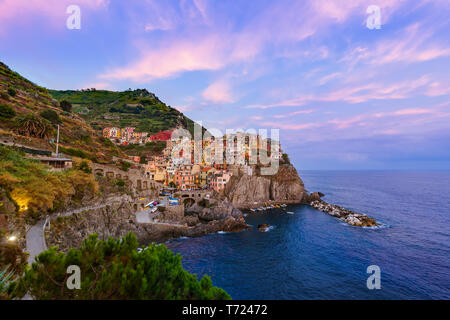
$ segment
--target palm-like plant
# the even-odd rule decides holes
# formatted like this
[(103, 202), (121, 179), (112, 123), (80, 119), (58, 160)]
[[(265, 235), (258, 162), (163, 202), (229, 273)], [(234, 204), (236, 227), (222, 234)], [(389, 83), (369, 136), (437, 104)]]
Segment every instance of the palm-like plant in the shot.
[(31, 113), (20, 116), (16, 119), (15, 131), (22, 135), (35, 137), (40, 138), (45, 138), (50, 137), (53, 131), (53, 128), (50, 122), (43, 118), (37, 116)]
[(7, 265), (4, 269), (0, 271), (0, 295), (5, 294), (9, 283), (9, 279), (14, 275), (13, 271), (10, 271), (8, 274), (9, 265)]

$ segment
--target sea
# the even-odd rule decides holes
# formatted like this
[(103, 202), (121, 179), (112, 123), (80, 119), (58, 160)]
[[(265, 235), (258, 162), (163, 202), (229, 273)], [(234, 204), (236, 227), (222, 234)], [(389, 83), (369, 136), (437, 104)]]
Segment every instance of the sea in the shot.
[[(169, 248), (183, 257), (183, 267), (198, 276), (209, 275), (215, 285), (227, 291), (235, 299), (450, 299), (450, 171), (299, 171), (308, 192), (319, 191), (325, 194), (324, 200), (373, 217), (380, 223), (381, 227), (367, 228), (350, 226), (335, 218), (305, 205), (291, 205), (285, 209), (295, 214), (290, 214), (278, 209), (257, 213), (246, 212), (246, 221), (253, 229), (237, 233), (218, 233), (200, 237), (174, 239), (165, 243)], [(266, 232), (259, 232), (256, 225), (265, 223), (273, 226)], [(374, 276), (379, 278), (379, 289), (370, 284), (374, 284)], [(375, 274), (369, 266), (375, 266), (380, 272)]]

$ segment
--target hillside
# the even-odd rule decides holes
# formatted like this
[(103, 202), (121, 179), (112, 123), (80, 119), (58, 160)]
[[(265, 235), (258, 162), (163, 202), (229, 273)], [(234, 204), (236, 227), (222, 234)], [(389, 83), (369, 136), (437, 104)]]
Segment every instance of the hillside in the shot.
[[(11, 142), (55, 152), (56, 126), (60, 124), (60, 151), (63, 153), (89, 159), (93, 161), (105, 163), (111, 161), (113, 156), (123, 157), (127, 154), (143, 154), (152, 153), (156, 146), (131, 146), (119, 148), (107, 139), (102, 138), (102, 128), (107, 127), (135, 127), (137, 132), (147, 132), (151, 134), (178, 127), (183, 127), (193, 133), (194, 122), (175, 109), (168, 106), (152, 93), (144, 89), (129, 90), (120, 92), (94, 89), (80, 90), (50, 90), (37, 85), (26, 79), (0, 62), (0, 137), (3, 142)], [(65, 100), (73, 104), (70, 112), (64, 111), (60, 102)]]
[(62, 110), (58, 101), (49, 94), (48, 90), (33, 83), (12, 70), (0, 61), (0, 142), (5, 143), (13, 143), (50, 151), (55, 151), (56, 127), (60, 124), (60, 151), (64, 153), (90, 159), (97, 162), (109, 162), (113, 155), (124, 156), (123, 152), (107, 139), (105, 139), (89, 126), (83, 118), (74, 113)]
[(73, 107), (73, 112), (77, 114), (87, 121), (95, 130), (99, 131), (106, 127), (135, 127), (137, 132), (148, 132), (152, 134), (180, 126), (193, 132), (194, 122), (177, 110), (168, 106), (152, 93), (144, 89), (129, 90), (120, 92), (103, 90), (88, 89), (75, 91), (73, 90), (60, 91), (56, 90), (49, 90), (49, 93), (56, 99), (60, 101), (65, 100), (69, 101)]

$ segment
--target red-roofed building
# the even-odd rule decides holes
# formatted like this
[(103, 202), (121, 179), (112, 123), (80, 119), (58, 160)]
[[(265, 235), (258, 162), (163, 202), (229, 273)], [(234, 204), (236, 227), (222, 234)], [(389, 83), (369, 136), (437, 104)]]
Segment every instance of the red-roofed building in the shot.
[(167, 131), (162, 131), (150, 137), (150, 140), (153, 141), (166, 141), (171, 140), (172, 132), (174, 131), (170, 130), (165, 130)]

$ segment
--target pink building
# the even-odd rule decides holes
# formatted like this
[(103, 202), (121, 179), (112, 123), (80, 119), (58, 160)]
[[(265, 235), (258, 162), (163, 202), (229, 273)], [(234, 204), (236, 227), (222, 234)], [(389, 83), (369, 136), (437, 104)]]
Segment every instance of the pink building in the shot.
[(225, 171), (222, 172), (214, 174), (210, 183), (210, 188), (218, 192), (222, 191), (225, 187), (226, 185), (229, 181), (232, 175), (232, 173)]

